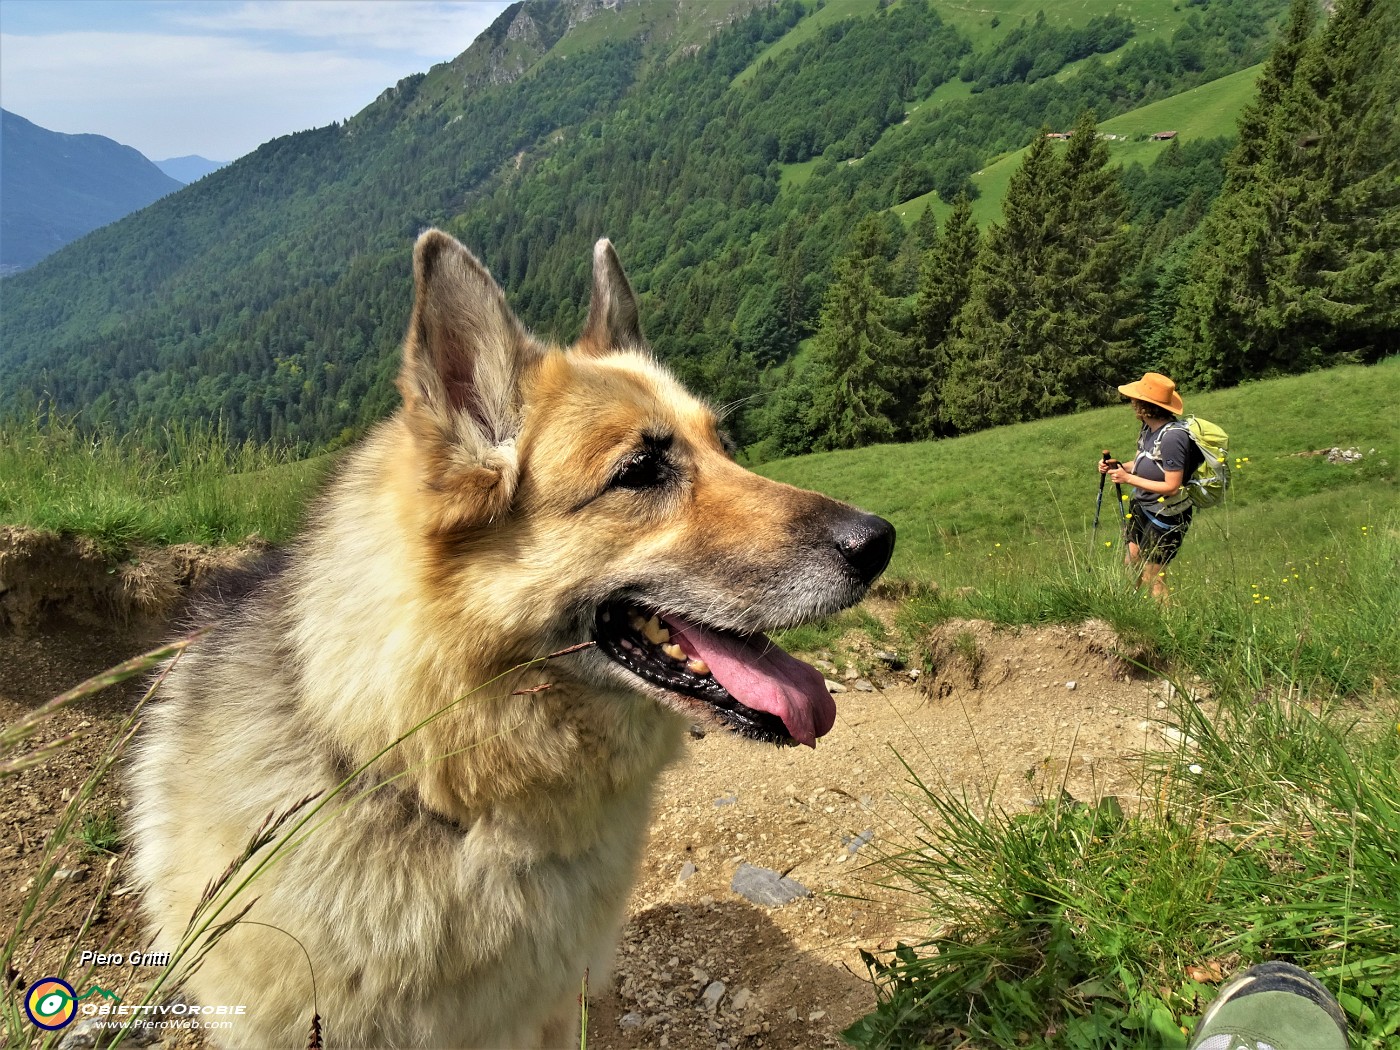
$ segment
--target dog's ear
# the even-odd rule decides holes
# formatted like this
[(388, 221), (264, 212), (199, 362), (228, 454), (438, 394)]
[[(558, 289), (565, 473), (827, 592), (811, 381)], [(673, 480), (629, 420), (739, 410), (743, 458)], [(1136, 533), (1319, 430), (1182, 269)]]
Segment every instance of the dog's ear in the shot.
[(587, 319), (576, 346), (578, 351), (591, 356), (600, 356), (620, 350), (645, 350), (647, 344), (641, 329), (635, 294), (612, 245), (607, 239), (599, 239), (594, 246), (592, 295)]
[(459, 242), (442, 231), (430, 229), (420, 236), (414, 248), (415, 299), (398, 380), (409, 424), (425, 464), (427, 483), (442, 496), (441, 527), (461, 527), (494, 518), (509, 508), (519, 472), (514, 442), (521, 427), (521, 374), (543, 351), (508, 307), (503, 293), (484, 266)]

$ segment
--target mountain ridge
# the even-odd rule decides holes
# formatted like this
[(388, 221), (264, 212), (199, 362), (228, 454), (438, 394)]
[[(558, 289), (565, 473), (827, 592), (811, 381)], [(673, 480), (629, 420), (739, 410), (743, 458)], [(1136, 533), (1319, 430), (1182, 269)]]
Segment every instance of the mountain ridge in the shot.
[(182, 183), (168, 175), (136, 149), (97, 134), (67, 134), (48, 130), (8, 110), (0, 110), (0, 183), (5, 187), (0, 199), (0, 272), (16, 273), (91, 231), (114, 222), (180, 188)]
[[(349, 121), (273, 140), (168, 200), (45, 261), (7, 288), (0, 361), (11, 377), (0, 412), (48, 401), (92, 424), (132, 425), (190, 418), (223, 420), (231, 434), (313, 447), (346, 441), (393, 405), (392, 367), (411, 297), (408, 254), (413, 237), (428, 224), (446, 227), (482, 256), (529, 325), (560, 340), (576, 331), (586, 304), (588, 247), (599, 236), (612, 236), (638, 289), (655, 347), (685, 379), (722, 403), (751, 393), (761, 369), (784, 362), (815, 325), (831, 264), (860, 218), (934, 185), (950, 195), (990, 156), (1024, 145), (1042, 119), (1068, 123), (1086, 106), (1108, 116), (1260, 60), (1279, 1), (1215, 0), (1198, 21), (1192, 69), (1174, 73), (1168, 44), (1088, 76), (1013, 83), (942, 103), (935, 117), (902, 129), (910, 101), (957, 77), (968, 39), (920, 0), (825, 25), (777, 62), (760, 62), (742, 86), (733, 79), (812, 13), (797, 3), (756, 3), (713, 33), (714, 4), (515, 4), (462, 56), (400, 81)], [(789, 146), (817, 159), (801, 186), (784, 185), (779, 154)], [(1225, 51), (1216, 22), (1233, 17), (1242, 52)], [(872, 54), (900, 60), (887, 77), (863, 72)], [(503, 55), (514, 64), (491, 80), (471, 80)], [(559, 21), (532, 37), (521, 17)], [(896, 148), (865, 152), (891, 128)], [(799, 89), (794, 62), (811, 71)]]

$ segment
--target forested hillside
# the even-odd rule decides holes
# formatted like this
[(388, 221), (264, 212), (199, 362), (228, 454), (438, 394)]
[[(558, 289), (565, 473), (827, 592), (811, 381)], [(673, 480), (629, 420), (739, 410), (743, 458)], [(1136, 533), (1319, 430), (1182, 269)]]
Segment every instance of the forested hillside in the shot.
[[(1196, 138), (1119, 175), (1092, 124), (1266, 60), (1284, 23), (1283, 0), (1205, 0), (1149, 7), (1157, 21), (1149, 35), (1121, 16), (1040, 17), (1000, 28), (941, 18), (937, 2), (851, 3), (848, 19), (792, 1), (727, 8), (734, 20), (718, 28), (683, 19), (702, 5), (641, 4), (608, 11), (577, 2), (517, 5), (462, 58), (401, 82), (350, 122), (283, 138), (7, 282), (0, 320), (0, 411), (28, 410), (45, 399), (89, 424), (150, 425), (180, 419), (222, 419), (230, 433), (313, 448), (346, 440), (393, 405), (394, 353), (409, 311), (411, 240), (425, 224), (446, 226), (481, 255), (532, 327), (563, 340), (575, 335), (586, 302), (589, 247), (598, 235), (613, 238), (643, 299), (643, 321), (658, 352), (717, 402), (742, 402), (730, 422), (758, 456), (944, 433), (1096, 403), (1127, 373), (1183, 352), (1181, 302), (1209, 280), (1212, 237), (1211, 205), (1253, 186), (1257, 146)], [(1310, 273), (1342, 264), (1358, 231), (1349, 217), (1352, 159), (1365, 152), (1368, 261), (1316, 285), (1315, 310), (1394, 278), (1395, 205), (1393, 167), (1395, 77), (1381, 65), (1340, 67), (1343, 39), (1298, 0), (1289, 46), (1348, 78), (1347, 96), (1318, 72), (1303, 85), (1286, 79), (1307, 63), (1272, 62), (1252, 119), (1279, 140), (1260, 155), (1310, 195), (1333, 191), (1327, 251)], [(1265, 370), (1308, 367), (1338, 353), (1372, 360), (1393, 317), (1380, 307), (1344, 308), (1350, 329), (1339, 347), (1311, 320), (1307, 353), (1231, 357), (1215, 348), (1209, 369), (1172, 362), (1200, 382), (1227, 384)], [(934, 190), (948, 204), (975, 190), (970, 177), (993, 158), (1035, 142), (1007, 197), (1004, 221), (981, 233), (957, 207), (940, 231), (932, 211), (906, 229), (890, 208)], [(1291, 250), (1278, 242), (1254, 266), (1264, 304), (1247, 318), (1267, 340), (1292, 323), (1267, 275)], [(1337, 17), (1375, 48), (1394, 40), (1395, 18), (1379, 4), (1342, 0)], [(1053, 380), (990, 404), (978, 393), (1030, 372)], [(1316, 136), (1308, 173), (1293, 175), (1284, 138)], [(1080, 122), (1068, 145), (1051, 145), (1041, 130), (1067, 131)], [(1369, 114), (1363, 131), (1344, 126), (1346, 114)]]

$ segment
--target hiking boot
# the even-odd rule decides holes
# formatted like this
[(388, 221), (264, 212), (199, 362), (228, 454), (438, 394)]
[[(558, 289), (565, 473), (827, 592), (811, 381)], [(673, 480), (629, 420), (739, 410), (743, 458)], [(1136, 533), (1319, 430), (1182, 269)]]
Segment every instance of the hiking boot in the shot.
[(1336, 1000), (1319, 981), (1305, 970), (1284, 962), (1271, 961), (1252, 966), (1226, 984), (1199, 1023), (1190, 1050), (1347, 1050), (1345, 1016)]

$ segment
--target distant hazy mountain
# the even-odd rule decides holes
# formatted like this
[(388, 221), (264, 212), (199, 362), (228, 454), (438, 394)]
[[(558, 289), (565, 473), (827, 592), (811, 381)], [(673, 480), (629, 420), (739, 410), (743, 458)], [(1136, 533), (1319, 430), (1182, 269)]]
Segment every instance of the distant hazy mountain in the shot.
[(159, 169), (169, 176), (185, 184), (191, 183), (227, 165), (228, 161), (215, 161), (196, 155), (187, 155), (154, 162)]
[(137, 150), (96, 134), (61, 134), (42, 128), (9, 111), (0, 110), (0, 275), (28, 267), (64, 245), (97, 228), (117, 220), (180, 188), (182, 183), (168, 176)]

